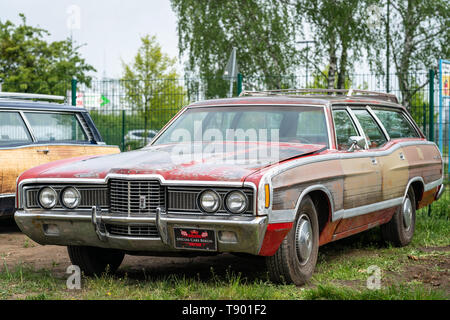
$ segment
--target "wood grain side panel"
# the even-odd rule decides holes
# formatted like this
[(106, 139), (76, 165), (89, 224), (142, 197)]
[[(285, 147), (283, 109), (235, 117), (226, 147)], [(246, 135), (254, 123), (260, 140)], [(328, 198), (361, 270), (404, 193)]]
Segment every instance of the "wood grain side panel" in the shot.
[(403, 196), (409, 179), (409, 164), (405, 157), (402, 149), (397, 149), (392, 154), (378, 158), (382, 174), (382, 201), (397, 198)]
[(343, 207), (343, 176), (340, 164), (340, 160), (332, 160), (309, 164), (302, 166), (296, 167), (284, 172), (273, 178), (272, 182), (273, 186), (273, 199), (272, 210), (281, 210), (294, 209), (301, 193), (308, 187), (315, 185), (323, 185), (329, 190), (332, 195), (334, 201), (334, 205), (337, 211)]
[(28, 169), (50, 161), (46, 155), (45, 155), (37, 151), (47, 148), (44, 146), (33, 147), (29, 147), (10, 149), (4, 149), (0, 150), (0, 157), (2, 180), (0, 188), (1, 190), (1, 194), (15, 193), (15, 185), (17, 177), (24, 171)]
[(345, 178), (344, 181), (344, 209), (349, 209), (382, 201), (381, 190), (381, 185), (382, 181), (381, 172), (378, 165), (374, 165), (371, 158), (364, 158), (342, 159), (341, 164)]
[(118, 147), (106, 146), (99, 146), (69, 145), (71, 146), (63, 145), (54, 145), (48, 147), (49, 151), (48, 155), (50, 160), (48, 161), (55, 161), (63, 159), (72, 158), (87, 155), (105, 155), (110, 154), (119, 153), (120, 151)]
[(418, 145), (416, 146), (408, 146), (403, 148), (405, 156), (409, 164), (409, 179), (416, 177), (422, 177), (425, 183), (426, 184), (438, 180), (442, 177), (442, 164), (440, 155), (439, 151), (436, 146), (432, 145)]
[[(0, 150), (0, 159), (1, 167), (0, 171), (1, 179), (0, 192), (3, 194), (15, 193), (16, 187), (16, 179), (21, 173), (33, 167), (53, 161), (69, 158), (77, 157), (85, 155), (105, 155), (121, 152), (117, 147), (104, 146), (62, 145), (50, 146), (41, 146), (35, 146), (12, 149), (6, 149)], [(49, 150), (49, 153), (38, 152), (43, 150)]]

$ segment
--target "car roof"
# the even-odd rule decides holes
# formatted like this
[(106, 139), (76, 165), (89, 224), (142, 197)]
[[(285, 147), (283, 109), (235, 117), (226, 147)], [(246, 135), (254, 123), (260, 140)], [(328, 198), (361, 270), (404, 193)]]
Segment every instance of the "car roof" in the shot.
[(41, 101), (13, 100), (15, 99), (0, 99), (0, 109), (12, 109), (31, 110), (54, 111), (80, 112), (86, 112), (86, 109), (80, 107), (76, 107), (65, 104), (53, 103)]

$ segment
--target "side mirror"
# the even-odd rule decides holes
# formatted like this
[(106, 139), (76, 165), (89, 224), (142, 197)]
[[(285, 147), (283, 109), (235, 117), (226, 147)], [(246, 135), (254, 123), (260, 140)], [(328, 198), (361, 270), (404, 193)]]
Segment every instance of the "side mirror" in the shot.
[(349, 139), (349, 143), (351, 144), (350, 148), (346, 151), (351, 152), (353, 152), (357, 146), (360, 149), (365, 149), (366, 147), (366, 141), (364, 137), (360, 136), (351, 136)]

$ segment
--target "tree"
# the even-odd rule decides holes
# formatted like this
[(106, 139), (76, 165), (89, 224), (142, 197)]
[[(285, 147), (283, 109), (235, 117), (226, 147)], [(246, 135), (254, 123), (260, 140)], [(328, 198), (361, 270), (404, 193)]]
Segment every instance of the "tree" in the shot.
[(176, 60), (163, 53), (160, 46), (157, 42), (155, 36), (146, 35), (140, 39), (142, 43), (134, 59), (133, 63), (129, 64), (122, 62), (123, 66), (123, 74), (122, 81), (125, 92), (125, 100), (130, 106), (144, 118), (144, 129), (146, 133), (148, 129), (159, 129), (179, 110), (181, 106), (187, 102), (185, 91), (179, 84), (179, 77), (175, 69)]
[(260, 77), (269, 88), (282, 88), (281, 78), (272, 76), (285, 75), (294, 71), (299, 62), (295, 48), (295, 36), (299, 31), (296, 24), (292, 20), (294, 12), (292, 7), (286, 6), (278, 0), (250, 0), (242, 1), (238, 0), (216, 1), (181, 0), (171, 0), (172, 7), (177, 17), (180, 56), (187, 55), (186, 70), (189, 76), (199, 76), (206, 84), (206, 97), (225, 96), (228, 87), (227, 82), (221, 80), (230, 54), (233, 47), (237, 47), (237, 58), (240, 72), (245, 75)]
[[(326, 79), (328, 88), (337, 88), (341, 89), (345, 88), (345, 82), (352, 65), (356, 62), (362, 62), (364, 44), (371, 41), (366, 35), (368, 26), (365, 22), (367, 18), (366, 12), (368, 7), (373, 1), (369, 0), (348, 0), (344, 1), (340, 0), (299, 0), (289, 3), (296, 7), (299, 21), (310, 25), (312, 37), (315, 43), (313, 50), (313, 58), (309, 61), (315, 68), (316, 72), (321, 72)], [(324, 65), (327, 66), (327, 73), (322, 72)]]
[(0, 22), (0, 80), (4, 82), (2, 87), (4, 91), (13, 91), (31, 93), (53, 94), (65, 96), (72, 78), (76, 77), (79, 83), (90, 84), (91, 78), (87, 73), (95, 70), (91, 65), (87, 64), (78, 51), (81, 46), (76, 46), (71, 39), (49, 43), (43, 39), (51, 33), (43, 29), (27, 25), (25, 15), (19, 14), (22, 21), (20, 25), (16, 25), (10, 21)]
[[(450, 58), (450, 11), (446, 0), (429, 0), (425, 1), (415, 0), (403, 0), (391, 1), (390, 24), (389, 33), (390, 55), (391, 59), (388, 63), (393, 62), (402, 96), (402, 103), (409, 107), (413, 98), (417, 92), (427, 85), (428, 81), (417, 84), (417, 78), (413, 73), (419, 70), (434, 68), (439, 58)], [(373, 46), (369, 46), (370, 58), (372, 69), (384, 74), (383, 66), (386, 61), (384, 53), (387, 32), (386, 27), (383, 33), (375, 29), (370, 35), (374, 42)], [(385, 25), (387, 20), (384, 15), (382, 19)]]

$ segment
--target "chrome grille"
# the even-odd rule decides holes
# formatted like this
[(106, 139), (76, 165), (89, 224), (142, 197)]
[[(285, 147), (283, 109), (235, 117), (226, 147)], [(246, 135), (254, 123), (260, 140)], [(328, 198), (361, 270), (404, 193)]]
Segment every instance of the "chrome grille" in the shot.
[(157, 207), (163, 207), (165, 203), (165, 191), (158, 181), (152, 180), (147, 180), (139, 181), (131, 180), (111, 179), (109, 183), (110, 197), (110, 213), (118, 215), (131, 216), (154, 215)]
[[(192, 187), (188, 188), (172, 187), (168, 187), (168, 213), (200, 213), (201, 211), (198, 207), (197, 202), (197, 198), (199, 194), (207, 188), (203, 187), (196, 188)], [(219, 195), (222, 200), (222, 204), (217, 213), (220, 214), (228, 214), (228, 213), (224, 206), (224, 199), (228, 192), (235, 190), (240, 190), (245, 193), (249, 201), (249, 205), (246, 212), (242, 214), (253, 214), (254, 210), (254, 201), (253, 190), (249, 188), (243, 189), (219, 188), (213, 188)]]
[[(62, 190), (67, 187), (70, 186), (77, 188), (79, 190), (81, 197), (81, 201), (78, 207), (80, 209), (90, 209), (94, 206), (99, 206), (105, 209), (109, 207), (108, 194), (108, 190), (106, 186), (91, 186), (63, 185), (59, 185), (55, 186), (51, 185), (59, 195)], [(36, 208), (40, 208), (39, 204), (38, 199), (39, 192), (42, 186), (38, 186), (34, 187), (30, 187), (25, 190), (25, 203), (26, 207), (31, 209)], [(54, 207), (57, 209), (62, 209), (63, 207), (58, 199), (58, 204)]]
[(159, 238), (159, 233), (155, 225), (126, 225), (106, 224), (105, 227), (109, 234), (119, 236), (142, 237)]

